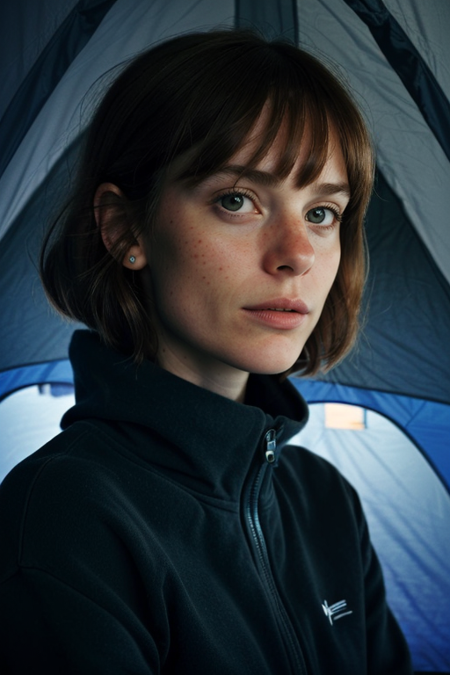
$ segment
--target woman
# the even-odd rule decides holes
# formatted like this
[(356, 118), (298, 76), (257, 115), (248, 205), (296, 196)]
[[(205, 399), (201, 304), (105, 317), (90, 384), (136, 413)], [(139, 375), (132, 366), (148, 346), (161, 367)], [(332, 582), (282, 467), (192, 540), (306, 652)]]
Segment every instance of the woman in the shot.
[(2, 484), (2, 540), (5, 544), (1, 562), (2, 662), (7, 673), (211, 673), (406, 674), (412, 671), (405, 642), (385, 602), (383, 580), (356, 494), (335, 469), (309, 451), (285, 445), (306, 423), (307, 408), (285, 376), (294, 369), (308, 375), (339, 361), (354, 342), (364, 274), (362, 221), (371, 190), (373, 167), (371, 145), (359, 112), (338, 79), (312, 57), (285, 43), (269, 43), (246, 32), (216, 32), (179, 37), (140, 56), (121, 73), (100, 103), (89, 130), (73, 196), (63, 218), (45, 242), (41, 276), (50, 299), (61, 313), (84, 322), (91, 330), (76, 332), (70, 348), (78, 403), (63, 417), (63, 433), (16, 468)]

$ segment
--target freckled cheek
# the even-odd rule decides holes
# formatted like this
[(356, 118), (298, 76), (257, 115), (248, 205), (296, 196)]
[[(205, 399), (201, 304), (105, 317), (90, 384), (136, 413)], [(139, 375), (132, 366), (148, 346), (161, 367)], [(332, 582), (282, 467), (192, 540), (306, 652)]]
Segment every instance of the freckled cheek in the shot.
[(186, 263), (194, 274), (200, 274), (203, 279), (205, 275), (210, 276), (225, 272), (229, 267), (228, 261), (229, 259), (229, 252), (223, 250), (212, 243), (200, 239), (186, 244), (185, 250), (179, 255), (179, 259), (183, 258)]
[(160, 270), (164, 268), (164, 275), (172, 287), (176, 286), (182, 293), (186, 283), (214, 288), (233, 277), (233, 262), (239, 252), (230, 247), (228, 242), (216, 238), (212, 239), (207, 233), (201, 232), (194, 233), (196, 226), (183, 227), (183, 233), (177, 233), (176, 219), (171, 219), (159, 232), (159, 236), (155, 242), (155, 248), (156, 256), (155, 263)]

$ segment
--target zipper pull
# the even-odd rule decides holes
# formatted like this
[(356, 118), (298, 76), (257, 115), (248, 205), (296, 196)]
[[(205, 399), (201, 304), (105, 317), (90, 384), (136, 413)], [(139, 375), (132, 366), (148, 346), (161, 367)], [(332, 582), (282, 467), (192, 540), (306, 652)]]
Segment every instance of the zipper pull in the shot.
[(268, 464), (273, 464), (277, 458), (275, 453), (277, 445), (276, 436), (276, 432), (274, 429), (270, 429), (265, 435), (265, 441), (266, 447), (265, 454), (265, 458)]

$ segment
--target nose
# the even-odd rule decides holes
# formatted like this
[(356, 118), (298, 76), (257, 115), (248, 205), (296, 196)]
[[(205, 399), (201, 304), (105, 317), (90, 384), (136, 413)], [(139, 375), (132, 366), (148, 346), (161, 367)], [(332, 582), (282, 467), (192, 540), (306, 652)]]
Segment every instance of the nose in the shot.
[(271, 225), (271, 231), (264, 259), (264, 265), (265, 271), (271, 274), (287, 273), (297, 276), (306, 274), (314, 264), (315, 258), (315, 252), (309, 238), (307, 228), (303, 222), (301, 216), (287, 213), (278, 216)]

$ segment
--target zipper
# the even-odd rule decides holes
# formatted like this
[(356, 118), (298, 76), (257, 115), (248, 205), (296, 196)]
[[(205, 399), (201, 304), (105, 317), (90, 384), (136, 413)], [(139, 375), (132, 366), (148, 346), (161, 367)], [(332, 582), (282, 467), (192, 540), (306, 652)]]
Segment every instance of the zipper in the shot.
[(277, 447), (276, 440), (276, 433), (274, 429), (270, 429), (265, 435), (265, 458), (267, 463), (276, 465), (276, 459), (277, 461), (276, 452)]
[(270, 565), (266, 543), (259, 517), (259, 498), (262, 484), (268, 468), (277, 466), (279, 453), (277, 453), (276, 433), (275, 429), (269, 429), (264, 436), (264, 460), (255, 470), (251, 478), (249, 487), (246, 492), (244, 507), (246, 520), (257, 555), (259, 561), (263, 579), (275, 611), (275, 615), (278, 621), (288, 655), (294, 673), (303, 675), (307, 675), (306, 666), (299, 642), (277, 589)]

